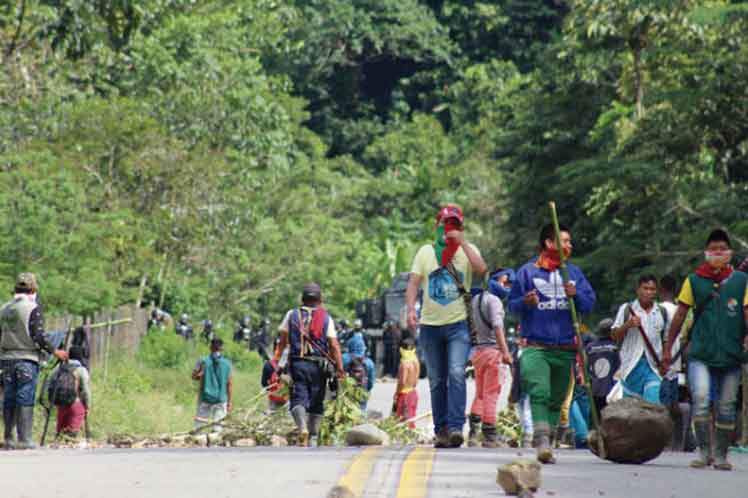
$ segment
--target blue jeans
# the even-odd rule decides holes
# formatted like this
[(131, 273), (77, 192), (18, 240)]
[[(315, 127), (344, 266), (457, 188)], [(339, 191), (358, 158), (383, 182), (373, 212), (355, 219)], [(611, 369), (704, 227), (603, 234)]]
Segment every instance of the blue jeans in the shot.
[(660, 404), (660, 393), (661, 379), (651, 368), (645, 355), (642, 356), (635, 367), (625, 379), (623, 383), (624, 391), (624, 397), (640, 397), (649, 403)]
[(709, 367), (696, 359), (689, 359), (688, 370), (689, 389), (692, 401), (692, 419), (709, 419), (712, 402), (716, 408), (716, 416), (715, 427), (727, 430), (735, 430), (737, 415), (737, 396), (741, 373), (741, 367), (725, 368), (719, 368)]
[(466, 321), (440, 326), (421, 325), (419, 340), (424, 352), (428, 373), (430, 387), (432, 411), (435, 429), (437, 433), (444, 429), (462, 431), (465, 422), (466, 396), (465, 370), (471, 346)]
[(575, 444), (576, 448), (582, 448), (586, 446), (589, 429), (589, 412), (590, 408), (588, 398), (585, 394), (576, 398), (572, 403), (569, 416), (570, 422), (570, 426), (575, 432)]
[(14, 408), (17, 406), (33, 406), (35, 401), (35, 395), (39, 372), (39, 366), (36, 362), (25, 360), (4, 360), (2, 363), (4, 391), (3, 406), (7, 408)]

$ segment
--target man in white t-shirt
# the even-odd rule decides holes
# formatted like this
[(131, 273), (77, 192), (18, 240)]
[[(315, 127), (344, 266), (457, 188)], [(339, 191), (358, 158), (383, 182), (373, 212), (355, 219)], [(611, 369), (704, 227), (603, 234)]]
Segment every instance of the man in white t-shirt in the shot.
[[(479, 276), (485, 273), (486, 265), (477, 248), (464, 239), (464, 216), (461, 209), (453, 204), (448, 204), (437, 213), (437, 237), (435, 243), (422, 246), (415, 256), (407, 288), (406, 299), (408, 327), (413, 331), (420, 325), (419, 342), (425, 355), (431, 394), (432, 411), (436, 436), (436, 447), (458, 447), (462, 445), (466, 403), (465, 369), (471, 345), (466, 319), (466, 306), (459, 291), (458, 278), (466, 290), (470, 289), (473, 275)], [(423, 303), (421, 311), (420, 322), (416, 312), (416, 300), (419, 288), (423, 289)]]

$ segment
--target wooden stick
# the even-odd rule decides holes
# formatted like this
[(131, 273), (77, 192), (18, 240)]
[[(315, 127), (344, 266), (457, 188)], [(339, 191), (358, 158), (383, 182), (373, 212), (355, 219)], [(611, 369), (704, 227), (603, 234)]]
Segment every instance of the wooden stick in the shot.
[[(583, 346), (583, 341), (580, 324), (576, 310), (575, 302), (573, 298), (568, 298), (569, 308), (577, 340), (577, 352), (581, 356), (584, 370), (582, 374), (583, 383), (589, 399), (591, 416), (593, 424), (598, 432), (597, 442), (598, 444), (598, 451), (601, 458), (606, 459), (606, 454), (604, 444), (604, 435), (598, 411), (593, 396), (588, 373), (589, 369), (586, 351)], [(561, 234), (555, 202), (549, 202), (555, 232), (555, 240), (561, 263), (560, 268), (564, 284), (569, 283), (569, 274), (566, 262), (566, 257), (561, 242)]]

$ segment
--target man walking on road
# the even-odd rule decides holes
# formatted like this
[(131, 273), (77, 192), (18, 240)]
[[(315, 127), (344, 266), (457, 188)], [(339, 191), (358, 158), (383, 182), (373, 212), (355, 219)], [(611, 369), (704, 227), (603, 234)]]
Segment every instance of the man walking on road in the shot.
[[(4, 437), (6, 449), (31, 449), (35, 447), (32, 439), (33, 415), (36, 387), (38, 379), (40, 356), (42, 352), (52, 353), (59, 361), (67, 361), (68, 355), (64, 350), (55, 350), (45, 337), (43, 316), (41, 308), (37, 302), (37, 292), (38, 288), (35, 276), (31, 273), (21, 273), (16, 280), (13, 299), (0, 308), (0, 364), (3, 375), (4, 396), (3, 403)], [(17, 426), (18, 443), (15, 442), (13, 432)]]
[[(582, 314), (591, 311), (595, 302), (595, 293), (581, 270), (574, 265), (568, 263), (570, 281), (564, 284), (559, 269), (561, 261), (555, 239), (554, 226), (549, 224), (542, 228), (539, 239), (540, 256), (525, 264), (518, 272), (509, 297), (509, 310), (521, 316), (521, 334), (527, 345), (520, 359), (521, 387), (530, 397), (533, 422), (533, 445), (537, 451), (537, 459), (543, 463), (556, 463), (550, 445), (550, 435), (559, 421), (560, 410), (572, 381), (572, 367), (576, 356), (575, 333), (569, 309), (569, 299), (574, 299), (577, 308)], [(571, 255), (572, 247), (570, 229), (561, 225), (561, 246), (567, 258)]]
[(436, 447), (458, 447), (462, 445), (466, 403), (465, 369), (471, 345), (466, 319), (467, 310), (459, 290), (460, 285), (469, 290), (474, 274), (478, 276), (485, 274), (486, 265), (477, 248), (464, 239), (464, 218), (462, 210), (454, 204), (448, 204), (437, 213), (437, 235), (435, 243), (422, 246), (416, 254), (408, 283), (406, 298), (408, 327), (415, 333), (419, 324), (416, 312), (416, 300), (419, 288), (423, 288), (423, 306), (421, 310), (419, 341), (425, 354), (431, 394), (431, 401), (436, 437)]
[[(302, 297), (302, 306), (288, 311), (279, 328), (281, 335), (280, 343), (277, 351), (282, 351), (290, 344), (290, 370), (293, 383), (290, 401), (291, 414), (299, 430), (299, 446), (308, 446), (316, 443), (324, 412), (324, 402), (329, 369), (334, 368), (339, 378), (345, 377), (341, 354), (334, 323), (327, 311), (321, 306), (322, 295), (320, 286), (314, 282), (303, 286)], [(281, 359), (276, 351), (276, 360)]]
[[(690, 344), (688, 363), (688, 380), (692, 403), (692, 419), (700, 456), (689, 465), (695, 468), (704, 468), (713, 464), (716, 470), (732, 470), (732, 465), (726, 460), (731, 436), (736, 427), (737, 413), (737, 395), (742, 366), (748, 359), (748, 335), (745, 330), (748, 319), (748, 275), (734, 269), (730, 264), (732, 253), (729, 236), (724, 230), (716, 229), (709, 235), (705, 248), (706, 262), (689, 275), (684, 282), (678, 299), (679, 306), (670, 326), (662, 362), (662, 372), (667, 372), (670, 366), (672, 347), (690, 308), (694, 308), (694, 323), (689, 334)], [(712, 406), (716, 409), (714, 444), (712, 444), (712, 424), (710, 418)]]
[(662, 336), (668, 321), (666, 309), (655, 303), (657, 292), (657, 280), (654, 275), (647, 274), (640, 276), (636, 292), (638, 298), (630, 303), (625, 303), (620, 306), (613, 327), (612, 337), (620, 346), (621, 367), (620, 377), (623, 381), (624, 397), (639, 397), (651, 403), (659, 404), (661, 380), (659, 373), (660, 361), (662, 354)]
[[(195, 419), (195, 429), (199, 428), (209, 424), (218, 422), (224, 418), (231, 412), (233, 395), (233, 380), (231, 363), (222, 355), (223, 347), (223, 342), (220, 338), (212, 339), (210, 346), (211, 354), (198, 361), (192, 374), (192, 379), (200, 381), (199, 395), (197, 413)], [(216, 424), (212, 432), (219, 432), (223, 429), (220, 424)]]

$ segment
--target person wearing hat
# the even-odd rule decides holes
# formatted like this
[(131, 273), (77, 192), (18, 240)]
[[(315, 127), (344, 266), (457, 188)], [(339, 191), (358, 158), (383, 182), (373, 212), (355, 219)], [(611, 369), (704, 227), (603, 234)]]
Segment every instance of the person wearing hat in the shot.
[[(414, 259), (406, 293), (407, 325), (414, 334), (420, 325), (419, 341), (425, 356), (430, 387), (436, 447), (460, 447), (463, 442), (463, 427), (465, 423), (466, 395), (465, 370), (471, 346), (467, 322), (467, 309), (459, 288), (470, 289), (474, 275), (479, 276), (486, 272), (486, 265), (477, 248), (466, 240), (464, 234), (464, 214), (458, 205), (448, 204), (438, 211), (436, 219), (436, 242), (421, 246)], [(420, 321), (416, 312), (416, 302), (419, 288), (423, 289), (423, 299)]]
[(301, 307), (288, 310), (279, 328), (280, 342), (276, 352), (276, 361), (280, 360), (280, 352), (290, 345), (289, 361), (291, 377), (293, 381), (290, 400), (290, 410), (299, 432), (298, 446), (307, 446), (316, 444), (324, 412), (324, 401), (329, 367), (334, 368), (339, 379), (345, 376), (341, 354), (334, 322), (327, 311), (321, 306), (322, 294), (320, 286), (314, 282), (303, 286)]
[(619, 355), (617, 343), (611, 338), (611, 332), (614, 323), (613, 319), (607, 318), (600, 321), (595, 331), (595, 338), (585, 346), (588, 358), (590, 381), (595, 405), (600, 412), (607, 404), (606, 398), (616, 382), (616, 375), (621, 365), (621, 360)]
[[(689, 464), (694, 468), (703, 468), (713, 465), (716, 470), (730, 471), (733, 467), (728, 461), (728, 451), (737, 420), (737, 399), (742, 367), (748, 360), (748, 275), (733, 268), (731, 262), (733, 254), (729, 235), (723, 229), (716, 229), (709, 234), (704, 249), (705, 262), (688, 275), (680, 289), (678, 309), (670, 324), (661, 364), (661, 373), (668, 373), (672, 362), (672, 348), (690, 309), (694, 307), (694, 322), (689, 332), (688, 379), (692, 407), (691, 411), (694, 431), (699, 449), (699, 456)], [(712, 410), (716, 412), (712, 422)]]
[[(13, 299), (5, 304), (0, 310), (0, 363), (3, 374), (4, 394), (3, 404), (4, 438), (6, 448), (30, 449), (35, 447), (32, 441), (34, 399), (42, 354), (51, 352), (59, 361), (66, 361), (68, 357), (64, 350), (57, 350), (46, 340), (42, 310), (37, 301), (37, 292), (38, 288), (35, 276), (31, 273), (21, 273), (16, 280)], [(13, 428), (17, 429), (18, 443), (14, 439)]]

